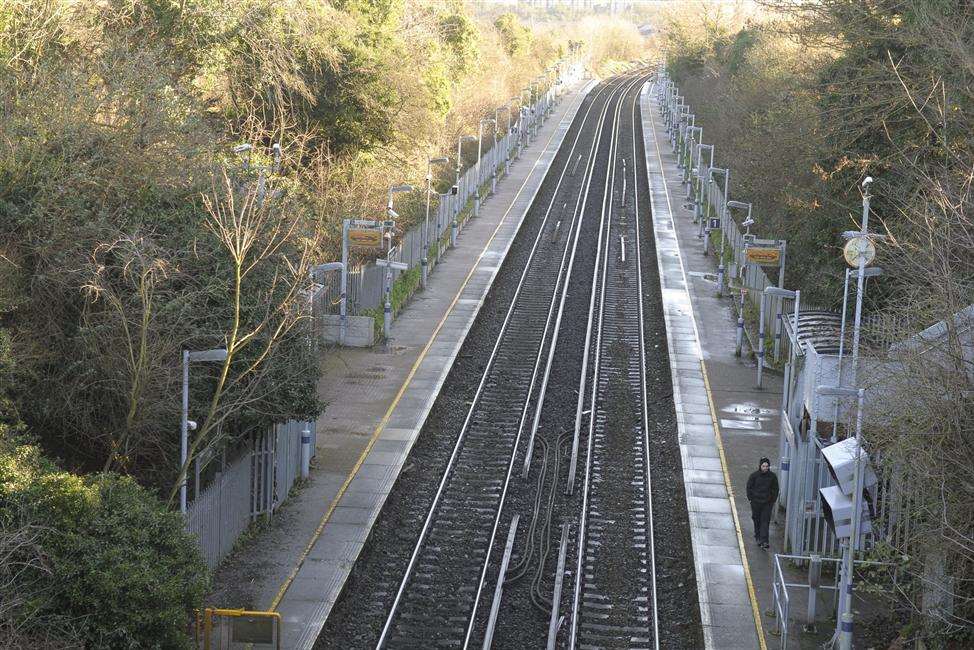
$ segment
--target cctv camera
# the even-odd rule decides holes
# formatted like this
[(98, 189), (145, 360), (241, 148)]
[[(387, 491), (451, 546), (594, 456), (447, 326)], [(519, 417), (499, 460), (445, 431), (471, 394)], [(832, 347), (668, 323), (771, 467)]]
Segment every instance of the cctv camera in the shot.
[(198, 425), (196, 421), (191, 420), (187, 420), (187, 428), (191, 431), (196, 431), (198, 427)]
[(393, 209), (388, 207), (387, 211), (389, 216), (394, 219), (399, 219), (400, 215)]
[(233, 152), (238, 154), (248, 152), (251, 150), (252, 146), (249, 144), (242, 144), (234, 147)]

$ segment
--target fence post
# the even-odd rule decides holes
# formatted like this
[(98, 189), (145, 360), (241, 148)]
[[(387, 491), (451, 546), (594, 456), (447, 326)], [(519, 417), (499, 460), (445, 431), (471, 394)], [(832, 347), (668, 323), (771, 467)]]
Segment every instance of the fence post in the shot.
[(806, 622), (804, 628), (806, 632), (814, 632), (816, 627), (815, 625), (818, 590), (820, 585), (821, 571), (821, 557), (817, 554), (811, 554), (808, 573), (808, 600)]

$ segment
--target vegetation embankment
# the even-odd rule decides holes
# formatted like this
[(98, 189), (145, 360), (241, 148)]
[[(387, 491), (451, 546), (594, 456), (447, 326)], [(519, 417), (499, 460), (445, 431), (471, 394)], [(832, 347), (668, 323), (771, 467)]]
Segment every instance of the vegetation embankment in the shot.
[[(307, 279), (310, 266), (337, 258), (341, 217), (381, 216), (387, 187), (405, 181), (422, 187), (427, 157), (454, 150), (458, 135), (474, 132), (481, 115), (504, 103), (565, 52), (570, 41), (588, 39), (593, 64), (631, 57), (642, 42), (632, 26), (604, 19), (526, 24), (513, 14), (475, 14), (460, 1), (150, 0), (10, 0), (0, 4), (0, 584), (0, 639), (15, 647), (182, 647), (186, 614), (205, 590), (205, 571), (172, 508), (181, 473), (197, 458), (278, 420), (312, 418), (323, 409), (316, 396), (317, 364), (305, 344)], [(194, 364), (190, 375), (190, 417), (197, 422), (186, 465), (179, 471), (180, 350), (226, 347), (226, 362)], [(421, 212), (419, 193), (396, 205), (406, 226)], [(592, 37), (605, 28), (618, 35), (610, 46)], [(438, 169), (438, 188), (449, 184), (450, 171)]]
[[(859, 229), (861, 217), (861, 183), (866, 176), (874, 177), (870, 230), (887, 236), (876, 244), (883, 276), (868, 283), (865, 312), (888, 322), (894, 339), (907, 337), (974, 304), (974, 221), (970, 194), (974, 156), (974, 62), (969, 45), (974, 41), (974, 15), (968, 3), (925, 0), (812, 2), (781, 0), (748, 11), (711, 5), (686, 6), (659, 18), (659, 41), (670, 71), (703, 128), (705, 142), (716, 144), (717, 165), (732, 168), (730, 193), (734, 199), (753, 202), (757, 235), (788, 239), (787, 288), (801, 288), (803, 302), (839, 308), (843, 291), (842, 231)], [(965, 334), (950, 327), (942, 355), (896, 354), (905, 372), (883, 402), (867, 435), (883, 476), (895, 476), (910, 498), (898, 520), (912, 522), (908, 529), (883, 519), (899, 535), (883, 540), (877, 551), (899, 570), (887, 577), (890, 609), (904, 625), (902, 637), (940, 643), (969, 641), (974, 629), (974, 552), (972, 430), (974, 369), (962, 343)], [(884, 348), (869, 353), (886, 356)]]

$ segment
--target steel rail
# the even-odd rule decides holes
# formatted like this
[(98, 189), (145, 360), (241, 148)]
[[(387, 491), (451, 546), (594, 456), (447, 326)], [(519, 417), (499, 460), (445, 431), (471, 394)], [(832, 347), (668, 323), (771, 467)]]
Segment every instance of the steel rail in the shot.
[[(584, 413), (584, 398), (588, 369), (588, 354), (583, 356), (578, 395), (572, 451), (566, 488), (566, 495), (573, 494), (577, 466), (579, 439)], [(593, 276), (590, 296), (589, 315), (586, 327), (586, 337), (584, 345), (585, 351), (590, 348), (596, 296), (596, 286), (598, 279), (597, 271)], [(636, 80), (627, 85), (626, 92), (630, 91), (646, 76), (638, 76)], [(600, 259), (602, 251), (601, 225), (600, 227), (600, 236), (598, 240), (598, 245), (596, 259)], [(605, 212), (605, 199), (603, 195), (603, 217)], [(613, 160), (610, 156), (610, 166)], [(608, 188), (608, 174), (606, 187)]]
[[(583, 186), (579, 192), (572, 217), (573, 239), (567, 268), (564, 273), (557, 315), (552, 331), (552, 337), (548, 348), (549, 352), (538, 397), (535, 402), (535, 416), (526, 452), (525, 474), (529, 463), (553, 361), (565, 306), (584, 216), (585, 204), (594, 173), (599, 148), (601, 144), (602, 132), (609, 105), (615, 97), (618, 89), (610, 87), (610, 91), (597, 122), (597, 133), (589, 154), (589, 159), (583, 179)], [(464, 647), (469, 645), (476, 622), (476, 617), (480, 599), (484, 586), (502, 510), (506, 501), (506, 494), (509, 484), (517, 449), (516, 442), (511, 457), (511, 464), (506, 475), (502, 497), (498, 506), (495, 522), (488, 544), (488, 551), (483, 563), (472, 612), (469, 617), (466, 637)], [(539, 350), (539, 361), (543, 352), (543, 346)], [(501, 573), (497, 581), (503, 581), (504, 577)], [(569, 161), (574, 151), (574, 146), (568, 157)], [(530, 393), (526, 405), (530, 401)]]
[[(618, 113), (618, 104), (633, 86), (626, 76), (618, 81), (617, 87), (613, 88), (602, 111), (597, 127), (597, 132), (583, 176), (583, 185), (576, 200), (574, 217), (584, 213), (597, 166), (597, 155), (602, 143), (602, 136), (605, 124), (605, 117), (608, 113), (610, 104), (615, 100), (616, 106), (613, 111)], [(530, 465), (535, 438), (544, 402), (546, 390), (554, 360), (561, 320), (568, 293), (568, 280), (571, 276), (571, 268), (574, 262), (581, 229), (581, 219), (579, 219), (572, 248), (572, 255), (562, 292), (557, 321), (555, 325), (555, 335), (552, 340), (539, 395), (536, 401), (535, 415), (525, 457), (523, 479)], [(496, 531), (492, 534), (489, 553), (484, 562), (481, 580), (477, 593), (477, 604), (484, 586), (496, 535)], [(476, 622), (476, 604), (470, 619), (468, 629), (471, 633)], [(532, 531), (535, 518), (539, 515), (540, 494), (532, 515)], [(532, 583), (532, 601), (534, 601), (536, 584)], [(533, 536), (529, 536), (528, 543), (533, 551)], [(555, 444), (556, 454), (560, 452), (561, 443)], [(538, 563), (543, 563), (546, 556), (544, 551)], [(553, 483), (557, 484), (557, 469)], [(504, 580), (505, 576), (501, 574), (497, 580)], [(549, 511), (552, 506), (549, 500)], [(539, 491), (544, 487), (539, 485)], [(503, 502), (499, 507), (503, 509)], [(552, 603), (551, 607), (557, 607)], [(468, 633), (468, 644), (470, 638)]]
[[(606, 178), (607, 188), (603, 207), (608, 213), (607, 225), (600, 239), (600, 248), (604, 240), (604, 253), (593, 271), (593, 284), (586, 341), (586, 362), (590, 353), (594, 357), (588, 411), (584, 410), (587, 366), (582, 370), (576, 418), (575, 446), (577, 447), (583, 413), (589, 412), (588, 434), (582, 509), (579, 528), (575, 588), (572, 609), (572, 621), (569, 648), (575, 648), (580, 634), (580, 609), (585, 564), (592, 483), (592, 471), (596, 433), (595, 429), (600, 403), (609, 400), (609, 374), (606, 380), (605, 395), (600, 397), (602, 362), (603, 335), (608, 326), (606, 320), (606, 301), (610, 288), (614, 291), (618, 289), (615, 285), (609, 286), (609, 266), (612, 231), (612, 212), (617, 171), (619, 167), (619, 154), (622, 147), (620, 133), (624, 100), (617, 107), (613, 140), (613, 154), (610, 159), (611, 168)], [(647, 509), (647, 552), (652, 569), (650, 577), (653, 646), (659, 648), (658, 621), (656, 602), (655, 550), (652, 537), (651, 482), (649, 473), (648, 436), (648, 406), (646, 382), (644, 324), (641, 270), (641, 251), (639, 244), (638, 182), (633, 184), (636, 196), (634, 204), (635, 255), (638, 325), (638, 373), (643, 451), (641, 461), (645, 475), (645, 505)], [(630, 114), (632, 122), (633, 160), (636, 161), (635, 136), (635, 98), (638, 92), (634, 97)], [(625, 208), (620, 219), (620, 228), (628, 228)], [(645, 74), (639, 82), (629, 87), (627, 93), (644, 84)], [(595, 326), (595, 345), (590, 348), (593, 326)], [(633, 165), (633, 174), (638, 174), (638, 166)], [(620, 291), (625, 292), (626, 286), (623, 282)], [(596, 294), (598, 298), (597, 313), (595, 308)], [(638, 474), (640, 468), (636, 466), (633, 471)], [(611, 335), (604, 340), (611, 342)], [(623, 174), (627, 173), (624, 163)], [(626, 240), (620, 237), (620, 244)]]
[[(497, 358), (501, 345), (520, 297), (540, 243), (542, 241), (551, 212), (568, 167), (567, 161), (563, 167), (558, 181), (541, 223), (536, 239), (533, 243), (510, 305), (469, 409), (426, 518), (380, 636), (378, 647), (383, 647), (387, 642), (402, 599), (415, 569), (419, 554), (422, 549), (441, 500), (447, 482), (450, 477), (460, 451), (465, 441), (470, 425), (472, 416), (482, 396), (489, 373)], [(581, 121), (567, 160), (569, 161), (582, 136), (586, 131), (585, 127), (596, 101), (593, 97)], [(544, 346), (545, 334), (539, 344), (538, 353), (539, 359)], [(596, 98), (612, 86), (606, 85), (596, 94)], [(537, 361), (532, 378), (536, 375)], [(530, 400), (530, 390), (526, 399)]]
[[(646, 481), (647, 486), (646, 495), (649, 558), (651, 575), (653, 628), (654, 648), (659, 649), (659, 622), (657, 602), (657, 582), (655, 552), (654, 513), (652, 503), (652, 476), (649, 452), (649, 407), (646, 374), (646, 354), (642, 270), (642, 262), (639, 199), (639, 182), (638, 173), (640, 157), (636, 135), (636, 127), (641, 121), (637, 122), (637, 106), (643, 83), (639, 85), (641, 90), (634, 95), (630, 112), (632, 124), (631, 132), (634, 206), (635, 247), (636, 257), (639, 322), (639, 338), (644, 442)], [(642, 161), (645, 168), (645, 157)]]

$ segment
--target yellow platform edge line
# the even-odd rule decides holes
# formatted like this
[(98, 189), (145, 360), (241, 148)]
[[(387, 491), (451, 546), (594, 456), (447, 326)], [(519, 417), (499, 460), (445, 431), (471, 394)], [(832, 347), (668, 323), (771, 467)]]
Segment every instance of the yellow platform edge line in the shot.
[[(767, 650), (760, 610), (751, 574), (740, 523), (734, 499), (734, 495), (722, 440), (716, 409), (704, 360), (700, 358), (700, 363), (709, 405), (725, 485), (737, 537), (742, 564), (760, 649)], [(673, 214), (669, 188), (667, 186), (665, 173), (659, 141), (656, 137), (656, 127), (655, 116), (652, 109), (649, 112), (658, 162), (668, 209), (675, 228), (675, 218)], [(700, 339), (695, 317), (693, 313), (693, 305), (691, 300), (691, 313), (698, 344)], [(680, 262), (689, 297), (689, 285), (686, 281), (686, 272), (683, 266), (682, 254), (680, 254)], [(647, 84), (651, 90), (653, 84)], [(679, 240), (677, 240), (679, 254)], [(647, 179), (649, 174), (647, 168)]]
[[(456, 305), (487, 250), (507, 218), (532, 175), (529, 171), (504, 214), (468, 273), (444, 315), (437, 324), (419, 356), (412, 366), (404, 381), (380, 422), (376, 427), (350, 473), (331, 502), (309, 542), (299, 557), (297, 562), (279, 589), (268, 610), (275, 611), (280, 604), (294, 580), (323, 531), (339, 502), (360, 469), (408, 387), (440, 331)], [(544, 155), (558, 131), (557, 127), (549, 137), (534, 164)]]
[(725, 486), (730, 504), (741, 556), (744, 573), (759, 642), (760, 650), (767, 650), (761, 616), (760, 607), (756, 595), (745, 548), (742, 530), (734, 498), (734, 493), (728, 468), (715, 404), (712, 394), (705, 362), (702, 358), (700, 362), (717, 444)]

